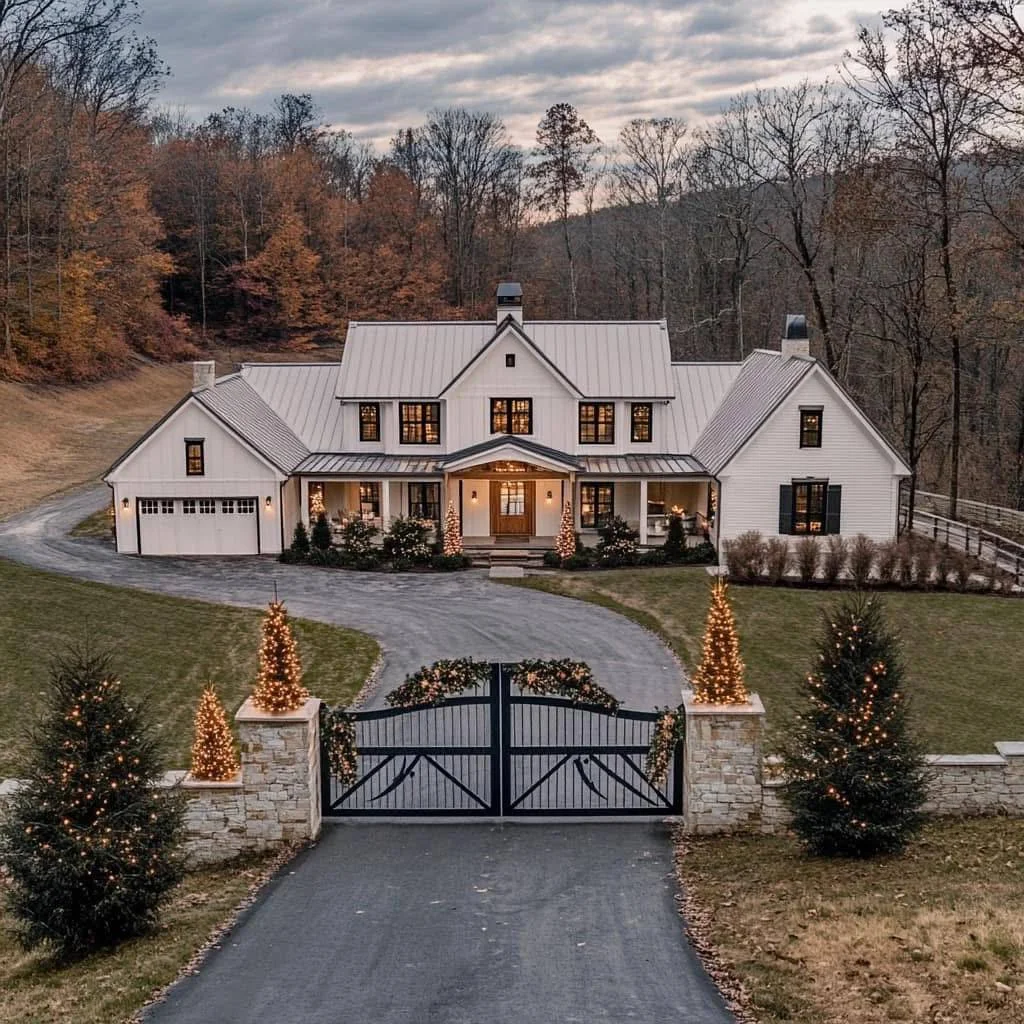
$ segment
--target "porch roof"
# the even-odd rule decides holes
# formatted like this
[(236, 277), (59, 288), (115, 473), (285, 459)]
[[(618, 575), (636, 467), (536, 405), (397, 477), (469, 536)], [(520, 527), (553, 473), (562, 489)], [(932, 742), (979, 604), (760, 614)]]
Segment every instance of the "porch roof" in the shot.
[(420, 458), (370, 453), (314, 453), (301, 462), (296, 469), (296, 473), (306, 475), (379, 476), (407, 476), (440, 475), (437, 458)]
[(566, 472), (577, 471), (582, 468), (582, 461), (564, 452), (541, 445), (520, 436), (505, 434), (443, 456), (438, 462), (443, 469), (464, 468), (485, 462), (501, 453), (509, 452), (538, 460), (550, 466), (554, 466)]
[(621, 455), (617, 456), (588, 456), (583, 459), (583, 472), (590, 474), (654, 477), (659, 476), (677, 477), (682, 476), (692, 476), (707, 477), (709, 473), (702, 464), (689, 455)]

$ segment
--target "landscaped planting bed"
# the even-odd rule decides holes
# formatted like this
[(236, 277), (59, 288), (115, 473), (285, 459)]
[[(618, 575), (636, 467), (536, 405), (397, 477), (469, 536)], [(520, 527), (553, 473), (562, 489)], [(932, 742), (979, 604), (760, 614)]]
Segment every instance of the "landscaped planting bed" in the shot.
[[(110, 648), (128, 692), (149, 705), (150, 716), (165, 739), (171, 768), (188, 765), (194, 711), (205, 683), (212, 680), (231, 714), (248, 694), (256, 676), (262, 612), (165, 597), (45, 574), (0, 560), (0, 592), (9, 597), (0, 603), (0, 779), (10, 775), (28, 728), (39, 712), (50, 657), (68, 642), (87, 638)], [(364, 634), (324, 624), (295, 619), (294, 624), (303, 664), (305, 681), (311, 692), (332, 703), (348, 704), (361, 687), (379, 651), (376, 642)]]
[(684, 907), (700, 944), (710, 943), (722, 968), (746, 988), (750, 1008), (762, 1024), (886, 1024), (893, 1021), (944, 1022), (951, 1024), (1003, 1024), (1024, 1019), (1024, 832), (1019, 821), (1000, 819), (938, 820), (928, 824), (903, 855), (868, 861), (816, 858), (803, 854), (793, 839), (782, 837), (677, 838), (677, 866), (688, 900)]
[[(881, 596), (890, 622), (903, 641), (908, 691), (914, 706), (914, 721), (928, 751), (939, 753), (993, 753), (993, 742), (1024, 739), (1024, 704), (1020, 699), (1020, 665), (1024, 663), (1024, 602), (994, 596), (894, 591)], [(821, 612), (834, 598), (822, 590), (759, 587), (731, 587), (748, 687), (764, 699), (771, 729), (780, 728), (792, 708), (800, 681), (812, 665)], [(619, 611), (660, 634), (692, 673), (698, 662), (712, 579), (703, 568), (669, 568), (604, 572), (536, 574), (521, 581), (502, 581), (592, 601)]]

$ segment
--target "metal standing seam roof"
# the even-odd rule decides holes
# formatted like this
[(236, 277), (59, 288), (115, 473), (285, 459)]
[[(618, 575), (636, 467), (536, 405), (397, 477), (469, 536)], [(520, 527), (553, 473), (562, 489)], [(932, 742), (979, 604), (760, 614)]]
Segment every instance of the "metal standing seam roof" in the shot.
[(692, 454), (716, 476), (772, 413), (778, 405), (817, 363), (810, 357), (784, 357), (778, 352), (757, 349), (744, 363), (738, 375), (691, 449)]
[(244, 364), (240, 372), (242, 379), (259, 394), (262, 399), (310, 451), (334, 451), (340, 446), (342, 434), (342, 407), (336, 396), (341, 363), (332, 363), (284, 364)]
[[(439, 396), (473, 358), (493, 339), (498, 325), (492, 322), (452, 322), (352, 323), (348, 330), (337, 397), (350, 400), (374, 398), (426, 398)], [(667, 327), (661, 321), (577, 322), (527, 321), (520, 327), (536, 347), (584, 396), (611, 398), (671, 398), (674, 390)]]
[(476, 455), (483, 455), (506, 446), (516, 447), (528, 455), (532, 454), (539, 458), (555, 461), (577, 469), (583, 464), (579, 459), (562, 451), (541, 445), (521, 436), (505, 434), (439, 457), (439, 464), (447, 465)]
[(233, 374), (215, 381), (215, 387), (193, 391), (193, 397), (217, 416), (281, 470), (290, 473), (309, 454), (309, 450), (240, 374)]
[(697, 439), (711, 419), (714, 412), (740, 374), (743, 364), (739, 362), (695, 362), (673, 364), (672, 369), (675, 385), (675, 399), (667, 404), (666, 427), (667, 438), (665, 446), (669, 451), (692, 452)]
[(440, 475), (437, 458), (411, 458), (373, 453), (316, 453), (309, 456), (297, 466), (295, 472), (304, 474), (371, 475), (413, 476), (430, 474)]
[(626, 476), (685, 476), (689, 475), (708, 476), (707, 470), (693, 457), (686, 455), (622, 455), (620, 456), (588, 456), (583, 459), (583, 473)]

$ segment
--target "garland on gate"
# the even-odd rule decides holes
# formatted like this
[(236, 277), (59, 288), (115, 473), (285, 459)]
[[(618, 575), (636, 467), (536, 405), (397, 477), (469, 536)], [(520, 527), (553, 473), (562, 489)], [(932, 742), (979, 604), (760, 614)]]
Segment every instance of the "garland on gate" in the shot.
[(407, 676), (405, 682), (387, 695), (386, 702), (390, 707), (409, 708), (440, 705), (445, 698), (459, 694), (468, 689), (478, 686), (490, 677), (491, 663), (465, 658), (452, 660), (440, 660)]
[(328, 708), (323, 713), (321, 726), (331, 771), (343, 786), (352, 786), (358, 780), (359, 755), (356, 742), (355, 720), (352, 714), (341, 708)]
[(674, 709), (660, 709), (660, 716), (656, 723), (644, 764), (644, 775), (653, 786), (661, 786), (665, 781), (678, 743), (683, 742), (685, 729), (685, 715), (681, 706)]
[(512, 682), (524, 691), (540, 695), (553, 695), (567, 698), (577, 703), (596, 705), (612, 711), (618, 710), (621, 702), (601, 686), (595, 682), (591, 669), (586, 663), (565, 659), (544, 661), (523, 661), (514, 666)]

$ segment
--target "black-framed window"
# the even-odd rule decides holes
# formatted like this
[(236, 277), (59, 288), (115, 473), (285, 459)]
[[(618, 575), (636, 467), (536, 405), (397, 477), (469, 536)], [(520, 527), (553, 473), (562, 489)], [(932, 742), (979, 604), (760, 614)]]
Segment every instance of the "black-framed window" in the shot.
[(820, 448), (822, 444), (822, 427), (823, 411), (822, 408), (800, 408), (800, 448)]
[(635, 443), (644, 443), (652, 441), (652, 431), (653, 407), (651, 403), (631, 403), (631, 441)]
[(614, 484), (582, 483), (580, 489), (580, 511), (582, 528), (601, 528), (611, 521), (614, 515)]
[(377, 442), (381, 441), (380, 426), (380, 403), (359, 403), (359, 438), (361, 442)]
[(614, 403), (579, 403), (579, 443), (584, 444), (613, 444), (615, 427), (615, 408)]
[(505, 358), (505, 364), (506, 368), (514, 368), (516, 365), (516, 357), (515, 353), (506, 353)]
[(490, 403), (491, 433), (496, 433), (518, 435), (528, 435), (533, 433), (532, 409), (532, 398), (492, 398)]
[(400, 428), (400, 444), (440, 444), (440, 403), (434, 402), (415, 403), (403, 402), (399, 404)]
[(359, 509), (361, 518), (365, 520), (379, 518), (381, 514), (381, 506), (380, 483), (377, 481), (359, 482)]
[(200, 476), (205, 475), (204, 439), (191, 438), (185, 440), (185, 450), (186, 472), (187, 476)]
[(408, 488), (409, 517), (438, 522), (440, 518), (440, 482), (410, 482)]

